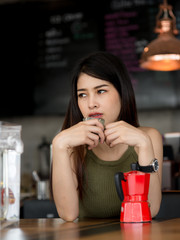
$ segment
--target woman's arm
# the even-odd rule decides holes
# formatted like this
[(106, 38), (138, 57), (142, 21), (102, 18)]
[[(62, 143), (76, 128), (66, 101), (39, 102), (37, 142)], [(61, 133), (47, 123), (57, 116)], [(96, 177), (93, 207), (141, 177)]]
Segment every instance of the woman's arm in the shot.
[(52, 151), (53, 153), (52, 174), (52, 179), (53, 195), (56, 206), (59, 216), (63, 219), (67, 221), (73, 221), (78, 217), (79, 213), (79, 204), (77, 188), (77, 181), (75, 173), (73, 167), (73, 161), (70, 160), (70, 153), (65, 149), (61, 149), (57, 147), (55, 142), (53, 142), (53, 147)]
[(81, 122), (68, 129), (64, 130), (55, 136), (52, 143), (52, 186), (54, 199), (59, 216), (63, 219), (67, 221), (73, 221), (78, 217), (79, 213), (79, 200), (77, 188), (78, 186), (74, 165), (73, 156), (73, 149), (74, 147), (86, 144), (91, 148), (95, 147), (99, 142), (99, 136), (102, 143), (104, 140), (103, 126), (97, 119), (93, 119), (85, 122)]
[(150, 164), (154, 158), (157, 158), (159, 163), (159, 170), (155, 173), (151, 173), (148, 200), (150, 204), (151, 214), (153, 218), (158, 212), (160, 207), (161, 199), (161, 186), (162, 172), (163, 152), (162, 137), (160, 133), (156, 129), (144, 127), (136, 128), (123, 121), (112, 123), (107, 125), (105, 130), (106, 142), (110, 147), (112, 147), (118, 144), (126, 144), (134, 147), (138, 155), (138, 161), (140, 165), (145, 166)]
[[(150, 143), (145, 146), (147, 147), (141, 148), (139, 150), (139, 164), (142, 165), (148, 165), (151, 163), (147, 160), (151, 161), (155, 158), (157, 158), (159, 163), (159, 168), (157, 172), (151, 173), (148, 200), (150, 204), (151, 213), (152, 217), (156, 216), (159, 210), (161, 202), (162, 195), (161, 193), (162, 173), (163, 153), (163, 147), (162, 138), (161, 134), (155, 129), (151, 128), (149, 129), (143, 129), (150, 139)], [(146, 157), (146, 161), (144, 160)], [(152, 148), (151, 146), (152, 143)]]

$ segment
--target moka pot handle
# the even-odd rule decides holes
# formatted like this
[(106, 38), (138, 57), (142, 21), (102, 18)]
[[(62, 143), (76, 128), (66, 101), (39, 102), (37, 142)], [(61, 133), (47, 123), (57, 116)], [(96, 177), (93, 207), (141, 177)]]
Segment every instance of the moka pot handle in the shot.
[(115, 184), (118, 195), (121, 201), (125, 200), (124, 199), (124, 196), (121, 182), (122, 180), (125, 181), (127, 180), (124, 178), (124, 174), (121, 172), (119, 172), (115, 174)]

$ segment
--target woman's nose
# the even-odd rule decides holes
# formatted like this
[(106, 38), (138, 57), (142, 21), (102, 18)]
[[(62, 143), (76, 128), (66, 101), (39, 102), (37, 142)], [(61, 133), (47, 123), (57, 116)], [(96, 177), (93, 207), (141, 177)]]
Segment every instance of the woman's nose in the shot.
[(88, 107), (91, 109), (96, 108), (100, 105), (99, 104), (95, 96), (93, 95), (91, 96), (89, 96), (88, 103)]

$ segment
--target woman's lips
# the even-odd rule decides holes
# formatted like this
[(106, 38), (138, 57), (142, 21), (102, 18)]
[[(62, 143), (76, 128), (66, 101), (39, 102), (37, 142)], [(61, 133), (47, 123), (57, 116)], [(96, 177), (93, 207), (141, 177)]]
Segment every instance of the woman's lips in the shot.
[(99, 113), (91, 113), (93, 114), (89, 114), (88, 116), (94, 118), (102, 118), (103, 114)]

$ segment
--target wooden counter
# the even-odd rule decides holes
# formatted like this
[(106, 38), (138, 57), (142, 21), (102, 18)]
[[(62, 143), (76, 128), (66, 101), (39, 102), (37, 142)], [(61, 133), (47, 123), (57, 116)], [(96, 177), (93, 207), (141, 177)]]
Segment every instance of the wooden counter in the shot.
[(81, 220), (73, 222), (65, 222), (61, 219), (22, 219), (17, 223), (13, 225), (7, 227), (1, 230), (0, 235), (0, 240), (67, 240), (77, 240), (81, 239), (88, 240), (152, 240), (180, 240), (180, 218), (175, 219), (165, 220), (154, 220), (150, 223), (144, 223), (124, 224), (119, 222), (119, 219), (93, 219)]

